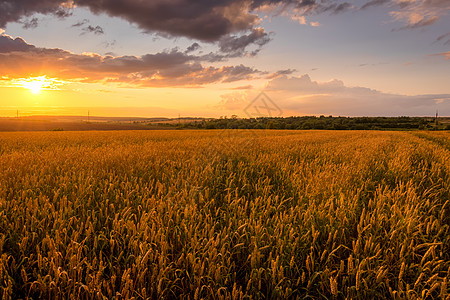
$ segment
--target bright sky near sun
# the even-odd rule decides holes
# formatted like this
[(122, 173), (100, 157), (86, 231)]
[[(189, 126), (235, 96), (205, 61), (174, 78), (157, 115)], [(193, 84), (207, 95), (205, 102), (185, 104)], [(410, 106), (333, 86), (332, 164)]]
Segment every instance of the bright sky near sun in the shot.
[(216, 117), (235, 114), (246, 118), (245, 109), (262, 90), (275, 102), (283, 116), (299, 115), (392, 116), (406, 115), (429, 116), (439, 110), (440, 115), (450, 116), (450, 0), (225, 0), (151, 0), (147, 1), (117, 0), (92, 1), (84, 0), (0, 0), (0, 116), (14, 116), (19, 109), (23, 115), (78, 115), (87, 113), (103, 116), (175, 117), (179, 115), (188, 116)]

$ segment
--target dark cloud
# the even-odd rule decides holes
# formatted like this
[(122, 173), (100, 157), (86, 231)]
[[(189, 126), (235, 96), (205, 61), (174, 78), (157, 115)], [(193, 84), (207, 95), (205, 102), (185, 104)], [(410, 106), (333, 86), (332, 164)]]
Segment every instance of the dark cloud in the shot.
[(223, 38), (219, 41), (219, 47), (221, 52), (227, 53), (232, 56), (241, 56), (245, 54), (248, 54), (246, 50), (248, 46), (253, 45), (257, 45), (258, 48), (254, 50), (249, 53), (252, 56), (257, 54), (264, 45), (268, 43), (271, 39), (269, 34), (265, 32), (263, 28), (254, 28), (250, 34), (243, 35), (239, 36), (227, 36)]
[(301, 10), (305, 12), (311, 13), (316, 10), (318, 11), (322, 11), (326, 10), (340, 2), (341, 1), (335, 0), (324, 0), (326, 1), (321, 0), (317, 1), (318, 0), (252, 0), (250, 5), (251, 9), (255, 10), (261, 7), (268, 6), (279, 6), (277, 7), (283, 6), (287, 7), (289, 6), (296, 9)]
[(111, 16), (119, 17), (135, 24), (142, 29), (146, 31), (163, 33), (174, 36), (183, 36), (200, 40), (209, 41), (216, 41), (221, 37), (232, 32), (251, 29), (257, 22), (258, 16), (250, 13), (245, 7), (246, 0), (221, 0), (217, 1), (205, 0), (186, 0), (170, 1), (164, 0), (142, 1), (129, 1), (106, 0), (100, 1), (82, 0), (78, 0), (74, 2), (80, 6), (85, 6), (95, 13), (105, 13)]
[(385, 4), (390, 3), (390, 0), (371, 0), (364, 4), (360, 9), (362, 10), (375, 6), (380, 6)]
[[(261, 47), (270, 41), (270, 35), (258, 27), (261, 21), (258, 14), (262, 11), (270, 11), (272, 7), (277, 14), (292, 14), (297, 18), (315, 14), (328, 13), (334, 14), (344, 12), (354, 8), (350, 2), (339, 0), (171, 0), (153, 0), (149, 1), (127, 0), (16, 0), (0, 0), (0, 28), (4, 28), (9, 22), (27, 22), (22, 20), (36, 13), (49, 14), (62, 18), (70, 15), (74, 7), (84, 7), (96, 14), (104, 14), (126, 20), (145, 31), (168, 37), (185, 37), (207, 42), (218, 42), (220, 49), (230, 57), (240, 55), (255, 55), (260, 51)], [(438, 20), (442, 11), (449, 9), (450, 5), (448, 0), (383, 0), (370, 0), (363, 5), (362, 9), (386, 3), (401, 10), (390, 12), (395, 18), (407, 24), (404, 28), (417, 28), (433, 24)], [(102, 28), (83, 21), (73, 26), (83, 28), (83, 32), (91, 32), (95, 34), (102, 34)], [(32, 28), (37, 23), (32, 20), (29, 24)], [(245, 49), (252, 45), (257, 48), (252, 50)], [(423, 15), (422, 20), (412, 16)]]
[(93, 26), (89, 25), (89, 26), (83, 28), (83, 33), (94, 33), (96, 35), (100, 35), (104, 34), (104, 31), (102, 27), (98, 26)]
[(268, 79), (273, 79), (284, 76), (293, 74), (293, 73), (297, 71), (298, 70), (292, 69), (288, 69), (284, 70), (280, 70), (276, 72), (272, 73), (265, 77)]
[[(18, 21), (35, 13), (50, 14), (63, 18), (70, 14), (73, 6), (87, 7), (93, 12), (99, 14), (103, 13), (124, 19), (136, 25), (145, 31), (156, 32), (172, 36), (181, 36), (206, 41), (217, 41), (226, 36), (240, 32), (253, 30), (260, 20), (255, 11), (266, 6), (278, 7), (287, 10), (293, 8), (303, 15), (326, 12), (337, 13), (349, 10), (352, 6), (349, 2), (338, 0), (206, 0), (176, 0), (172, 1), (162, 0), (143, 1), (129, 0), (104, 0), (100, 1), (84, 0), (76, 0), (72, 1), (66, 0), (0, 0), (0, 27), (5, 27), (6, 23)], [(365, 9), (370, 7), (389, 3), (402, 9), (413, 7), (421, 7), (429, 9), (449, 9), (449, 0), (417, 0), (413, 1), (389, 0), (369, 0), (360, 9)]]
[(38, 25), (38, 18), (33, 18), (31, 19), (22, 21), (22, 27), (25, 29), (33, 29), (37, 27)]
[(90, 21), (87, 19), (83, 19), (82, 21), (78, 21), (78, 22), (72, 25), (72, 27), (80, 27), (85, 25), (89, 23)]
[(70, 6), (69, 1), (57, 0), (0, 0), (0, 28), (5, 27), (7, 23), (20, 21), (24, 17), (28, 17), (36, 13), (49, 14), (53, 14), (58, 17), (65, 17), (70, 15)]
[(226, 74), (226, 78), (224, 78), (223, 82), (232, 82), (241, 80), (246, 79), (251, 79), (253, 78), (255, 74), (260, 73), (260, 72), (252, 68), (245, 66), (241, 64), (241, 65), (229, 67), (225, 67), (219, 68)]
[(35, 46), (27, 44), (23, 39), (19, 37), (14, 39), (6, 35), (0, 35), (0, 53), (25, 52), (35, 50), (36, 48)]
[(113, 82), (138, 86), (152, 86), (156, 87), (171, 86), (200, 86), (206, 84), (221, 82), (231, 82), (258, 77), (262, 72), (242, 65), (217, 67), (203, 66), (204, 60), (202, 56), (189, 55), (176, 49), (154, 54), (147, 54), (139, 57), (135, 56), (124, 56), (116, 57), (107, 55), (103, 56), (96, 54), (76, 54), (60, 49), (39, 48), (26, 43), (23, 39), (19, 38), (14, 39), (7, 35), (0, 35), (0, 77), (5, 76), (9, 78), (19, 78), (45, 75), (49, 77), (65, 80), (75, 80), (89, 83), (96, 82)]
[(345, 2), (336, 6), (336, 8), (334, 8), (333, 13), (335, 13), (336, 14), (345, 12), (349, 10), (353, 7), (350, 3), (346, 2)]
[(348, 3), (337, 0), (318, 1), (314, 0), (188, 0), (176, 0), (172, 1), (162, 0), (143, 1), (129, 0), (104, 0), (100, 1), (84, 0), (76, 0), (72, 1), (66, 0), (0, 0), (0, 28), (11, 22), (19, 21), (24, 17), (30, 16), (36, 13), (53, 14), (60, 18), (69, 15), (73, 5), (89, 8), (93, 13), (104, 14), (124, 19), (136, 25), (144, 31), (155, 32), (172, 36), (182, 36), (210, 42), (219, 40), (224, 37), (241, 32), (250, 31), (259, 23), (259, 18), (255, 11), (260, 8), (269, 5), (290, 7), (301, 9), (303, 13), (307, 14), (332, 10), (336, 12), (342, 11), (349, 7)]
[(59, 8), (61, 9), (58, 9), (54, 12), (53, 13), (55, 16), (61, 19), (67, 18), (68, 17), (72, 15), (72, 11), (68, 9), (64, 8)]
[(197, 43), (194, 43), (188, 47), (185, 52), (186, 53), (194, 52), (195, 51), (199, 49), (200, 47), (201, 46)]
[(97, 25), (98, 26), (86, 25), (90, 23), (91, 22), (87, 19), (83, 19), (83, 20), (76, 23), (71, 26), (73, 27), (77, 27), (81, 28), (82, 32), (81, 35), (83, 35), (87, 33), (93, 33), (97, 35), (101, 35), (104, 34), (104, 31), (102, 27)]

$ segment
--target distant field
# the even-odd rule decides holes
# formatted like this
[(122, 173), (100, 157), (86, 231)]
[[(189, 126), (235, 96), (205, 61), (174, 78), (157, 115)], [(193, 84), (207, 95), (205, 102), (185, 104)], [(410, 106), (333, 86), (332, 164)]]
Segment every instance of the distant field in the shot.
[(172, 129), (175, 125), (179, 125), (205, 119), (191, 118), (182, 118), (178, 119), (162, 118), (132, 118), (110, 117), (90, 117), (89, 122), (86, 116), (29, 116), (31, 117), (9, 118), (0, 118), (0, 132), (38, 131), (101, 131), (124, 130), (144, 130), (167, 129)]
[(193, 299), (330, 298), (434, 298), (449, 299), (450, 289), (450, 132), (308, 131), (201, 131), (38, 132), (0, 133), (0, 294), (2, 299), (31, 298), (36, 299), (127, 299), (188, 298)]
[(111, 122), (102, 121), (90, 122), (69, 119), (69, 120), (39, 119), (32, 119), (20, 118), (18, 119), (0, 119), (0, 132), (34, 131), (84, 131), (107, 130), (139, 130), (158, 129), (156, 128), (150, 128), (141, 123), (125, 122), (121, 121)]

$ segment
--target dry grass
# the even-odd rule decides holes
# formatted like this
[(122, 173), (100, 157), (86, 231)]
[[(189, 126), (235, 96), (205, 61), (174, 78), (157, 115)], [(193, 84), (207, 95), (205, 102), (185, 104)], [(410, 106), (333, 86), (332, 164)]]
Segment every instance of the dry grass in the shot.
[(450, 253), (450, 141), (448, 133), (279, 131), (233, 132), (233, 138), (224, 139), (219, 131), (159, 131), (155, 132), (61, 132), (0, 134), (0, 294), (3, 299), (17, 298), (80, 299), (209, 298), (213, 299), (246, 298), (436, 298), (449, 299)]

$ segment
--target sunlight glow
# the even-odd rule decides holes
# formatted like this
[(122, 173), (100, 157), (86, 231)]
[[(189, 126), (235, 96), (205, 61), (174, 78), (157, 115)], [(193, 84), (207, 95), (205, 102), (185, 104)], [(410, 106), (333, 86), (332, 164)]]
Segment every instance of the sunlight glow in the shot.
[(63, 84), (63, 82), (59, 80), (52, 78), (47, 78), (44, 74), (44, 76), (16, 79), (12, 81), (13, 85), (27, 89), (33, 94), (36, 95), (40, 94), (43, 90), (59, 90), (59, 86)]
[(30, 90), (32, 94), (38, 94), (40, 93), (43, 86), (44, 86), (45, 82), (40, 80), (36, 80), (32, 81), (26, 82), (23, 83), (23, 87)]

